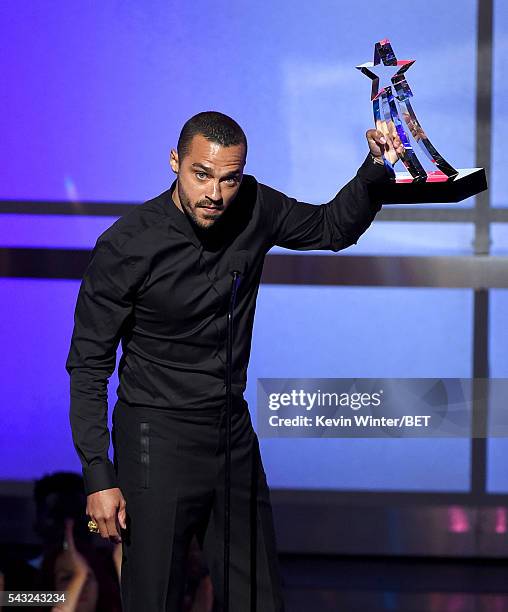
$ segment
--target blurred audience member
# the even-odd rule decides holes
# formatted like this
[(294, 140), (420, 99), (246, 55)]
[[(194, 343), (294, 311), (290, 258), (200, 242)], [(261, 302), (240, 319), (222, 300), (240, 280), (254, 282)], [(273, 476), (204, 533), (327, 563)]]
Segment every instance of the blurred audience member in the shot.
[(34, 488), (34, 497), (36, 516), (33, 528), (41, 540), (42, 551), (39, 556), (29, 561), (33, 567), (39, 568), (45, 552), (53, 550), (62, 544), (64, 537), (64, 522), (67, 517), (75, 520), (74, 537), (79, 542), (88, 543), (92, 541), (87, 526), (88, 519), (85, 512), (86, 508), (86, 498), (82, 476), (72, 472), (55, 472), (36, 481)]
[(110, 549), (102, 548), (97, 549), (81, 544), (79, 550), (74, 538), (73, 529), (74, 519), (66, 519), (63, 545), (45, 554), (41, 566), (41, 578), (40, 589), (46, 590), (65, 591), (66, 596), (64, 604), (59, 604), (53, 607), (54, 612), (121, 612), (120, 593), (117, 574)]

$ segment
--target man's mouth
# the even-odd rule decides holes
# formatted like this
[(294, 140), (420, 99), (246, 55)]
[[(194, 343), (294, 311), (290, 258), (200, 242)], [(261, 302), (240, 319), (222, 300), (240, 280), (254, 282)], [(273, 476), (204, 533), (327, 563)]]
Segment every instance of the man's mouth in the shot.
[(220, 211), (224, 208), (220, 207), (212, 206), (201, 205), (200, 207), (206, 209), (204, 210), (215, 211)]

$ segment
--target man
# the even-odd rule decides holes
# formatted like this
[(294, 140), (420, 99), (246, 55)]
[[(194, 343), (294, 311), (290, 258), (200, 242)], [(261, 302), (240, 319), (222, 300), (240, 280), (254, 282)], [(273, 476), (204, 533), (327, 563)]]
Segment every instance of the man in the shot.
[[(71, 424), (74, 443), (82, 463), (87, 496), (87, 513), (97, 524), (103, 538), (122, 539), (122, 594), (124, 610), (131, 612), (179, 611), (182, 601), (186, 555), (193, 535), (204, 549), (219, 603), (222, 595), (223, 546), (226, 325), (233, 261), (240, 250), (249, 256), (238, 293), (234, 319), (232, 440), (231, 453), (230, 605), (233, 612), (279, 612), (284, 609), (278, 569), (270, 499), (258, 444), (244, 397), (255, 305), (265, 254), (274, 244), (293, 249), (325, 249), (336, 251), (352, 245), (369, 226), (382, 204), (372, 196), (371, 184), (388, 180), (383, 155), (394, 163), (402, 146), (395, 134), (390, 135), (385, 125), (366, 133), (370, 152), (357, 174), (329, 203), (318, 206), (299, 202), (243, 174), (247, 151), (246, 135), (234, 120), (218, 112), (203, 112), (191, 118), (182, 128), (176, 150), (171, 150), (170, 165), (177, 177), (169, 189), (121, 218), (99, 237), (81, 285), (75, 312), (75, 325), (66, 367), (71, 377)], [(115, 367), (118, 341), (122, 342), (117, 401), (113, 413), (114, 465), (108, 460), (107, 382)]]

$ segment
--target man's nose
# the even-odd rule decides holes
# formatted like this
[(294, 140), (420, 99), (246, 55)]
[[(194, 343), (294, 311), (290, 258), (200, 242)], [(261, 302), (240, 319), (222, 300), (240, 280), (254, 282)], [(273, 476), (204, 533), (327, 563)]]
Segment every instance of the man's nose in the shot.
[(207, 198), (215, 203), (218, 203), (222, 201), (221, 187), (219, 181), (212, 181), (206, 194)]

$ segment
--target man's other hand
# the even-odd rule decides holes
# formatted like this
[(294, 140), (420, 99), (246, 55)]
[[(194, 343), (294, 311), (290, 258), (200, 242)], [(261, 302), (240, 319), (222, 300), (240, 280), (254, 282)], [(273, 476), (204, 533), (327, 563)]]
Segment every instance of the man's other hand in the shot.
[(86, 514), (97, 523), (100, 533), (103, 538), (107, 538), (116, 543), (121, 542), (120, 527), (126, 530), (126, 502), (119, 488), (109, 489), (98, 491), (87, 496), (87, 501)]

